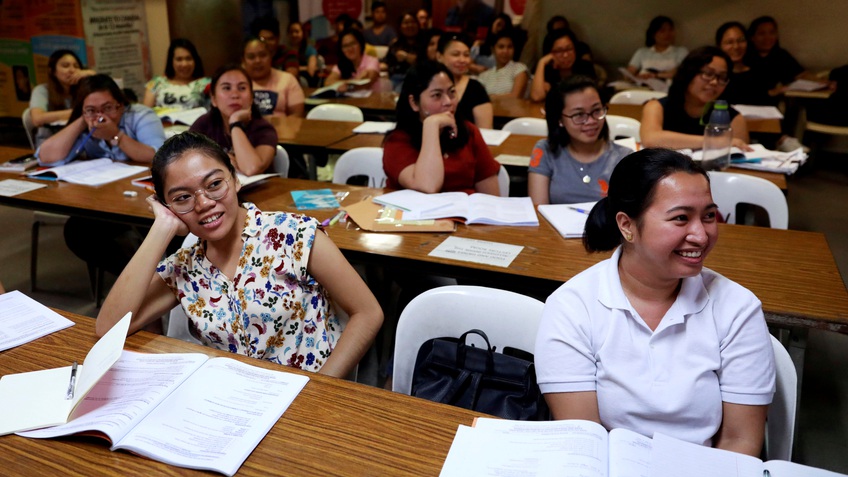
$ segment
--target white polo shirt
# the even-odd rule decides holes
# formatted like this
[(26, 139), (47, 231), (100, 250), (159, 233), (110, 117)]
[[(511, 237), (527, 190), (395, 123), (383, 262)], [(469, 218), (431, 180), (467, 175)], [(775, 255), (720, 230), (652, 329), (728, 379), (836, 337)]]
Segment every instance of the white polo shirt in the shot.
[(560, 287), (547, 299), (538, 333), (535, 355), (538, 382), (543, 393), (597, 391), (601, 423), (608, 429), (626, 428), (650, 437), (657, 431), (694, 443), (710, 445), (722, 421), (722, 402), (751, 405), (767, 405), (771, 402), (775, 387), (774, 356), (760, 302), (751, 292), (732, 281), (706, 268), (697, 276), (684, 279), (677, 298), (653, 333), (631, 305), (622, 290), (617, 264), (621, 253), (620, 247), (612, 257), (582, 272)]

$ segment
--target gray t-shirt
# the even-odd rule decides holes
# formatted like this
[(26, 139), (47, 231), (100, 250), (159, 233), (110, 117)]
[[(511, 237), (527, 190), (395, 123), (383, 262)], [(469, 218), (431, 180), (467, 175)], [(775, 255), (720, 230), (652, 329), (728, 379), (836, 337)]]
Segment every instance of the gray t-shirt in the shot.
[[(35, 108), (39, 108), (45, 111), (50, 111), (49, 105), (48, 90), (46, 84), (38, 84), (32, 91), (29, 105), (30, 109)], [(48, 138), (64, 126), (55, 126), (45, 125), (38, 128), (35, 139), (35, 146), (38, 147)], [(67, 98), (65, 102), (65, 109), (72, 109), (72, 104), (71, 98)]]
[(632, 150), (609, 141), (605, 150), (597, 160), (587, 164), (583, 164), (574, 159), (566, 147), (560, 147), (555, 156), (549, 147), (547, 138), (537, 141), (532, 153), (529, 171), (550, 177), (549, 198), (551, 204), (588, 202), (599, 200), (606, 196), (609, 180), (613, 170), (620, 160), (632, 152)]

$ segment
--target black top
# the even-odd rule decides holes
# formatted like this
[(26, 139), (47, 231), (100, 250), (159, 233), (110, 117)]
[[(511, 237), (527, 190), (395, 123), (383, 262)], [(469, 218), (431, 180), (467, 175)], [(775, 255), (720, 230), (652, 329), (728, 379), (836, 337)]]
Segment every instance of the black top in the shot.
[(752, 68), (747, 71), (738, 73), (732, 73), (730, 77), (730, 81), (727, 85), (722, 96), (730, 104), (761, 105), (776, 105), (778, 99), (768, 95), (768, 80), (759, 75), (757, 71)]
[[(571, 75), (584, 75), (597, 81), (597, 78), (593, 63), (578, 58), (573, 65), (571, 71)], [(553, 62), (549, 62), (545, 67), (544, 72), (544, 81), (550, 85), (552, 88), (569, 77), (562, 77), (559, 71), (553, 68)]]
[(767, 89), (772, 89), (779, 83), (786, 84), (790, 83), (805, 70), (790, 53), (780, 47), (775, 46), (764, 58), (751, 49), (745, 59), (745, 63), (763, 77), (766, 81)]
[(483, 85), (474, 79), (469, 79), (467, 86), (457, 107), (456, 115), (473, 123), (474, 122), (473, 108), (481, 104), (490, 103), (490, 99)]
[(833, 69), (829, 75), (829, 79), (836, 82), (836, 89), (828, 99), (824, 100), (811, 101), (807, 108), (807, 117), (810, 121), (828, 124), (838, 126), (848, 126), (848, 116), (844, 112), (848, 107), (848, 65)]
[[(683, 108), (675, 108), (669, 107), (669, 98), (665, 97), (658, 100), (663, 109), (663, 130), (694, 135), (703, 135), (706, 123), (713, 109), (709, 109), (704, 116), (704, 124), (701, 124), (701, 117), (692, 118), (688, 115)], [(729, 108), (731, 122), (739, 113), (732, 108)]]

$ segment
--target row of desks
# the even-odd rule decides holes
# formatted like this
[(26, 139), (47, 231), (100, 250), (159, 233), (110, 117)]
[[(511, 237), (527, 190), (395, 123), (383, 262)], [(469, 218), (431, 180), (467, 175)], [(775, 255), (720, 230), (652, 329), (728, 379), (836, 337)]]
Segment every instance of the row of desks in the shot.
[[(819, 233), (720, 224), (720, 238), (706, 265), (748, 288), (760, 298), (772, 324), (817, 328), (848, 333), (848, 295), (824, 235)], [(459, 226), (454, 236), (525, 246), (523, 250), (508, 268), (436, 258), (428, 255), (448, 234), (426, 233), (367, 233), (352, 225), (339, 223), (326, 229), (330, 236), (343, 252), (353, 261), (419, 269), (425, 272), (472, 279), (493, 284), (506, 283), (542, 297), (574, 275), (605, 258), (608, 254), (586, 254), (579, 240), (565, 240), (540, 216), (538, 227)], [(95, 188), (59, 182), (46, 182), (47, 187), (13, 197), (0, 197), (0, 204), (144, 225), (152, 224), (152, 215), (148, 210), (142, 193), (137, 197), (125, 197), (123, 191), (137, 189), (126, 179)], [(382, 194), (384, 190), (292, 179), (273, 178), (243, 192), (242, 198), (255, 203), (263, 210), (296, 211), (290, 191), (329, 187), (336, 191), (350, 191), (345, 204)], [(0, 148), (0, 162), (27, 152), (13, 148)], [(334, 211), (309, 211), (320, 220), (330, 217)], [(17, 176), (0, 173), (0, 180)]]

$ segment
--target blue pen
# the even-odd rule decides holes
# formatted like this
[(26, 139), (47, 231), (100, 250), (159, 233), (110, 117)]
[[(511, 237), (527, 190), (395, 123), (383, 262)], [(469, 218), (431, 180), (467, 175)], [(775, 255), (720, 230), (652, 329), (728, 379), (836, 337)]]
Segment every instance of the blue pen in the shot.
[(569, 206), (568, 208), (577, 212), (588, 215), (590, 214), (590, 211), (587, 211), (587, 210), (575, 207)]
[[(96, 127), (92, 127), (84, 138), (83, 140), (73, 153), (71, 157), (74, 158), (80, 153), (85, 145), (92, 136), (95, 131), (96, 131)], [(103, 123), (105, 120), (102, 116), (96, 121), (99, 123)]]

